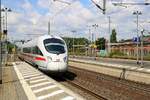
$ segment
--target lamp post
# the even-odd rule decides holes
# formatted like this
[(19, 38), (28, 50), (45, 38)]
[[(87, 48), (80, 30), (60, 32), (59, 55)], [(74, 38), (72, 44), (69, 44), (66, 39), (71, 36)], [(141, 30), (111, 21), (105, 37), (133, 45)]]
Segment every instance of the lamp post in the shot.
[(91, 56), (92, 55), (92, 51), (93, 47), (92, 49), (93, 36), (92, 29), (92, 25), (87, 25), (89, 33), (89, 39), (90, 45), (90, 49), (88, 48), (89, 55)]
[(88, 29), (88, 34), (89, 34), (88, 38), (91, 44), (91, 36), (92, 38), (91, 33), (91, 26), (89, 25), (87, 25)]
[(98, 24), (93, 24), (92, 27), (94, 27), (95, 31), (95, 36), (94, 34), (95, 38), (94, 43), (94, 47), (95, 57), (96, 55), (96, 39), (97, 37), (96, 28), (98, 28)]
[[(76, 37), (73, 37), (73, 57), (75, 54), (74, 47), (75, 43), (74, 45), (74, 38)], [(71, 32), (74, 34), (77, 32), (74, 30)]]
[(139, 64), (139, 32), (138, 34), (139, 30), (139, 15), (143, 14), (139, 11), (135, 11), (134, 13), (133, 11), (133, 15), (136, 15), (137, 21), (137, 64)]
[(111, 46), (110, 43), (111, 45), (110, 40), (111, 32), (110, 34), (111, 28), (111, 20), (109, 15), (108, 17), (108, 22), (109, 20), (108, 28), (108, 32), (109, 36), (108, 39), (108, 54), (110, 54), (111, 50)]
[(96, 40), (97, 36), (96, 29), (98, 28), (98, 24), (93, 24), (92, 27), (94, 27), (95, 31), (95, 39), (94, 43), (96, 46)]

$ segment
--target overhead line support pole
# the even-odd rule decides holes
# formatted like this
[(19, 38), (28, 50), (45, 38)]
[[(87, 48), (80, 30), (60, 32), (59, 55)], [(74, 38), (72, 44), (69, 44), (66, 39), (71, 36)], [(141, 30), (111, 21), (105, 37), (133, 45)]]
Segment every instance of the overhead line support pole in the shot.
[(1, 39), (2, 35), (1, 26), (1, 0), (0, 1), (0, 84), (2, 84), (2, 43)]
[(137, 64), (139, 64), (139, 15), (143, 14), (142, 13), (138, 11), (133, 12), (133, 15), (136, 15), (137, 21), (137, 42), (136, 40), (137, 44)]
[(144, 30), (142, 30), (141, 33), (141, 66), (142, 68), (144, 64), (143, 61), (144, 56), (143, 45), (144, 39), (143, 38)]
[(111, 19), (110, 21), (110, 16), (108, 16), (109, 23), (108, 28), (108, 32), (109, 36), (108, 41), (108, 52), (110, 55), (111, 49), (111, 44), (110, 41), (111, 43), (110, 38), (111, 40), (110, 35), (111, 37), (110, 29), (111, 25), (110, 27)]

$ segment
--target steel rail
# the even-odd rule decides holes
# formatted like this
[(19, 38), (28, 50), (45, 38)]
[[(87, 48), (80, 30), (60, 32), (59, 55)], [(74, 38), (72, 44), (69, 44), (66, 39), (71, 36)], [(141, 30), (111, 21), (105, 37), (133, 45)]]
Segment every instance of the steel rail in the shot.
[(82, 86), (81, 85), (67, 79), (67, 78), (63, 78), (68, 82), (66, 83), (70, 84), (75, 87), (83, 91), (84, 91), (89, 94), (100, 100), (109, 100), (104, 97), (98, 94), (93, 92), (89, 89), (86, 88)]
[[(141, 92), (141, 90), (146, 93), (150, 94), (150, 89), (142, 88), (141, 88), (137, 86), (133, 86), (132, 84), (132, 86), (128, 84), (124, 83), (124, 81), (127, 81), (129, 80), (122, 79), (108, 75), (106, 75), (113, 78), (113, 79), (107, 78), (109, 77), (104, 77), (98, 76), (95, 78), (99, 79), (97, 78), (104, 80), (112, 82), (116, 84), (116, 83), (126, 86), (135, 90), (140, 90)], [(81, 71), (86, 72), (97, 74), (98, 75), (103, 73), (100, 73), (88, 70), (74, 67), (72, 66), (70, 66), (70, 70), (73, 69), (75, 69), (76, 71), (76, 69)], [(114, 78), (118, 79), (118, 81), (114, 80), (115, 79)], [(122, 80), (123, 80), (123, 82), (119, 81)], [(133, 81), (129, 81), (130, 83), (131, 82)], [(107, 74), (102, 74), (105, 75)], [(139, 82), (138, 84), (140, 84)], [(137, 84), (137, 83), (136, 82), (136, 84)]]

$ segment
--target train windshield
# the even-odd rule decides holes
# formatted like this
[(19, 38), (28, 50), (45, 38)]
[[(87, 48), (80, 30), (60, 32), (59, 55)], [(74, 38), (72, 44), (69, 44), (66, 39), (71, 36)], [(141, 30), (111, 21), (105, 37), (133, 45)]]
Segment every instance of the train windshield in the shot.
[(65, 44), (62, 40), (54, 38), (49, 38), (51, 39), (46, 39), (44, 40), (44, 44), (46, 49), (49, 53), (60, 54), (65, 53)]
[(46, 44), (45, 46), (46, 50), (50, 53), (56, 54), (60, 54), (65, 53), (65, 49), (63, 45), (53, 44)]

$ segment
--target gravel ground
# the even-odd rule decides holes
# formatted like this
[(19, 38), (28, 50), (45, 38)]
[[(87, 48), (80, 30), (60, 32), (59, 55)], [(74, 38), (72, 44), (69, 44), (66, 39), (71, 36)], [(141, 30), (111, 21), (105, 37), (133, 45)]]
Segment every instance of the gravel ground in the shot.
[[(87, 100), (100, 100), (98, 99), (93, 96), (78, 88), (73, 86), (70, 84), (66, 82), (61, 82), (61, 84), (62, 84), (71, 90), (80, 95)], [(102, 98), (102, 100), (103, 100), (103, 99)]]

